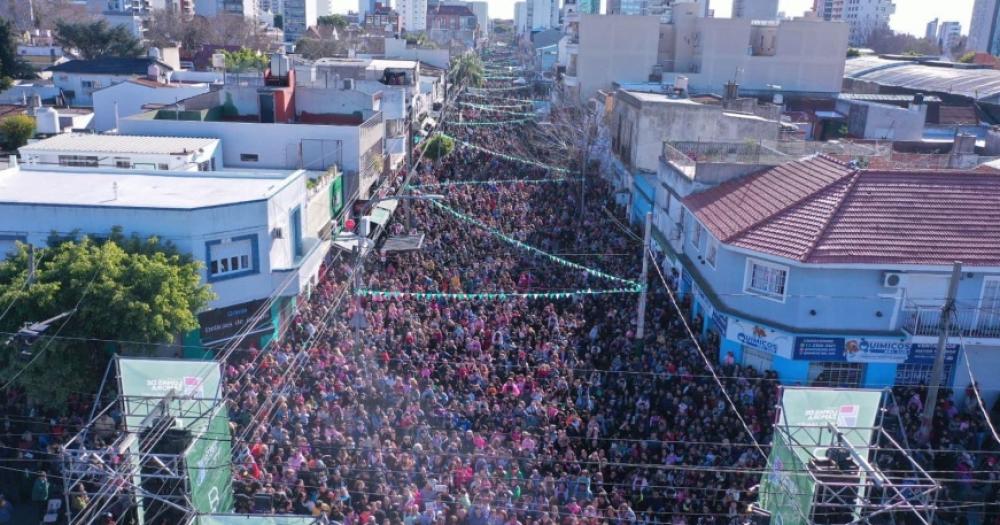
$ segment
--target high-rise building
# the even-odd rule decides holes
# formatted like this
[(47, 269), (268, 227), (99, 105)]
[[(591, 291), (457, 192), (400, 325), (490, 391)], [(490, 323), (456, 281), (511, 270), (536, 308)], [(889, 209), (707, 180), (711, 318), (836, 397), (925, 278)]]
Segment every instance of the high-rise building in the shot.
[(773, 20), (777, 19), (778, 13), (778, 0), (733, 0), (732, 13), (732, 18), (747, 18), (753, 20)]
[(316, 25), (318, 16), (318, 9), (317, 0), (284, 0), (284, 17), (283, 24), (284, 40), (287, 42), (297, 42), (305, 33), (309, 27)]
[(514, 3), (514, 23), (516, 34), (523, 34), (528, 32), (527, 2), (525, 1), (519, 1)]
[(936, 18), (927, 23), (925, 33), (925, 38), (931, 40), (937, 39), (938, 33), (938, 25), (940, 19)]
[(488, 7), (488, 2), (484, 0), (477, 0), (465, 2), (476, 16), (479, 27), (480, 36), (484, 38), (489, 36), (490, 23)]
[(985, 52), (994, 55), (1000, 55), (1000, 0), (975, 0), (970, 26), (967, 48), (971, 51)]
[[(710, 11), (709, 6), (710, 0), (607, 0), (607, 14), (614, 14), (637, 15), (651, 15), (660, 16), (662, 23), (669, 23), (672, 18), (673, 5), (681, 1), (692, 2), (698, 4), (697, 9), (699, 16), (708, 16)], [(753, 2), (758, 0), (748, 0)]]
[(895, 13), (895, 5), (893, 0), (814, 0), (813, 10), (819, 17), (829, 21), (844, 21), (850, 26), (849, 44), (853, 46), (864, 46), (873, 32), (888, 27), (891, 15)]
[(249, 18), (258, 18), (258, 10), (260, 7), (260, 2), (256, 0), (194, 0), (194, 13), (206, 17), (211, 17), (221, 15), (240, 15)]
[(559, 0), (526, 0), (526, 25), (530, 31), (539, 31), (559, 26)]
[(427, 12), (428, 4), (427, 0), (397, 0), (397, 4), (396, 8), (402, 20), (402, 26), (404, 31), (411, 32), (418, 32), (427, 30)]
[(960, 42), (962, 32), (961, 23), (956, 21), (947, 21), (940, 23), (937, 39), (939, 45), (946, 54)]

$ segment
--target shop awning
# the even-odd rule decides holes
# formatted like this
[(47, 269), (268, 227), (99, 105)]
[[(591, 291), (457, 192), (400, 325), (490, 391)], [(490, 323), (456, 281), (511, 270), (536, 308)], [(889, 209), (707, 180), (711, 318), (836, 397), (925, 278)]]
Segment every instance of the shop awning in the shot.
[(374, 207), (377, 209), (387, 210), (390, 215), (395, 211), (398, 206), (398, 199), (388, 199), (380, 202)]
[(368, 217), (368, 218), (371, 223), (380, 225), (384, 226), (388, 221), (391, 215), (390, 211), (380, 207), (376, 206), (376, 207)]
[(360, 245), (362, 249), (362, 255), (364, 255), (373, 248), (375, 243), (371, 239), (360, 237), (353, 233), (342, 233), (333, 240), (333, 245), (339, 249), (345, 251), (350, 252)]

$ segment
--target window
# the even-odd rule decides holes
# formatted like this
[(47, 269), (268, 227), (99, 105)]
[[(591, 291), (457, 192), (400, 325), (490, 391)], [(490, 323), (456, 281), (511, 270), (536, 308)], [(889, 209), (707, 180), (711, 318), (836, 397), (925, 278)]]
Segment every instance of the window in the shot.
[(97, 156), (62, 155), (58, 155), (58, 160), (59, 164), (64, 166), (85, 167), (98, 167), (99, 160)]
[(244, 153), (240, 155), (240, 160), (243, 162), (258, 162), (259, 158), (260, 157), (256, 154), (252, 154)]
[(212, 171), (210, 168), (210, 162), (208, 161), (204, 161), (199, 163), (198, 164), (198, 171), (206, 172), (207, 171)]
[(861, 363), (833, 362), (814, 362), (809, 364), (808, 376), (809, 386), (832, 387), (842, 387), (855, 388), (860, 386), (865, 366)]
[(703, 227), (692, 215), (691, 218), (693, 225), (691, 239), (691, 243), (696, 249), (700, 250), (702, 245)]
[(207, 270), (210, 281), (222, 278), (233, 277), (250, 273), (256, 273), (256, 236), (251, 235), (227, 240), (211, 241), (207, 243)]
[(114, 160), (116, 169), (117, 168), (125, 169), (129, 169), (133, 168), (131, 159), (127, 158), (120, 157), (116, 157)]
[(787, 282), (788, 268), (783, 266), (775, 265), (752, 259), (747, 259), (747, 272), (745, 282), (745, 291), (778, 300), (784, 302)]
[(290, 224), (293, 256), (297, 258), (302, 256), (304, 252), (302, 238), (302, 230), (301, 209), (297, 207), (292, 210), (289, 218)]
[(708, 242), (705, 259), (706, 261), (712, 268), (716, 268), (716, 262), (718, 247), (718, 242), (714, 238), (710, 238)]
[(169, 165), (165, 163), (161, 163), (157, 164), (157, 170), (162, 170), (164, 171), (169, 170)]

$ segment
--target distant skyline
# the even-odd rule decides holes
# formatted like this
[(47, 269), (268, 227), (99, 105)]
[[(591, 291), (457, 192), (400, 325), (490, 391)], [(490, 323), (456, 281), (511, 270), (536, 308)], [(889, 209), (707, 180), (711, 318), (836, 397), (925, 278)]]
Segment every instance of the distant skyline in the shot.
[[(896, 13), (890, 18), (890, 25), (894, 31), (913, 34), (920, 37), (924, 36), (926, 23), (936, 17), (943, 21), (957, 21), (961, 23), (963, 35), (967, 36), (974, 0), (896, 0)], [(488, 0), (490, 18), (513, 18), (513, 7), (516, 0)], [(780, 0), (779, 9), (789, 16), (797, 16), (812, 8), (813, 0)], [(711, 0), (711, 5), (717, 17), (729, 17), (731, 13), (732, 0)], [(339, 12), (346, 12), (350, 10), (357, 10), (358, 4), (356, 0), (333, 0), (333, 6)], [(603, 10), (607, 0), (601, 0)]]

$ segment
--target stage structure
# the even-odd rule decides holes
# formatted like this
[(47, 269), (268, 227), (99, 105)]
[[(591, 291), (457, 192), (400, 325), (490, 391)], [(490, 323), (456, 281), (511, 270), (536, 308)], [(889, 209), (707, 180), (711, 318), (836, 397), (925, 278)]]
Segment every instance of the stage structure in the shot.
[(759, 507), (773, 525), (810, 524), (853, 524), (914, 523), (932, 525), (940, 486), (882, 426), (884, 391), (878, 390), (783, 387), (767, 468), (762, 478), (759, 491)]

